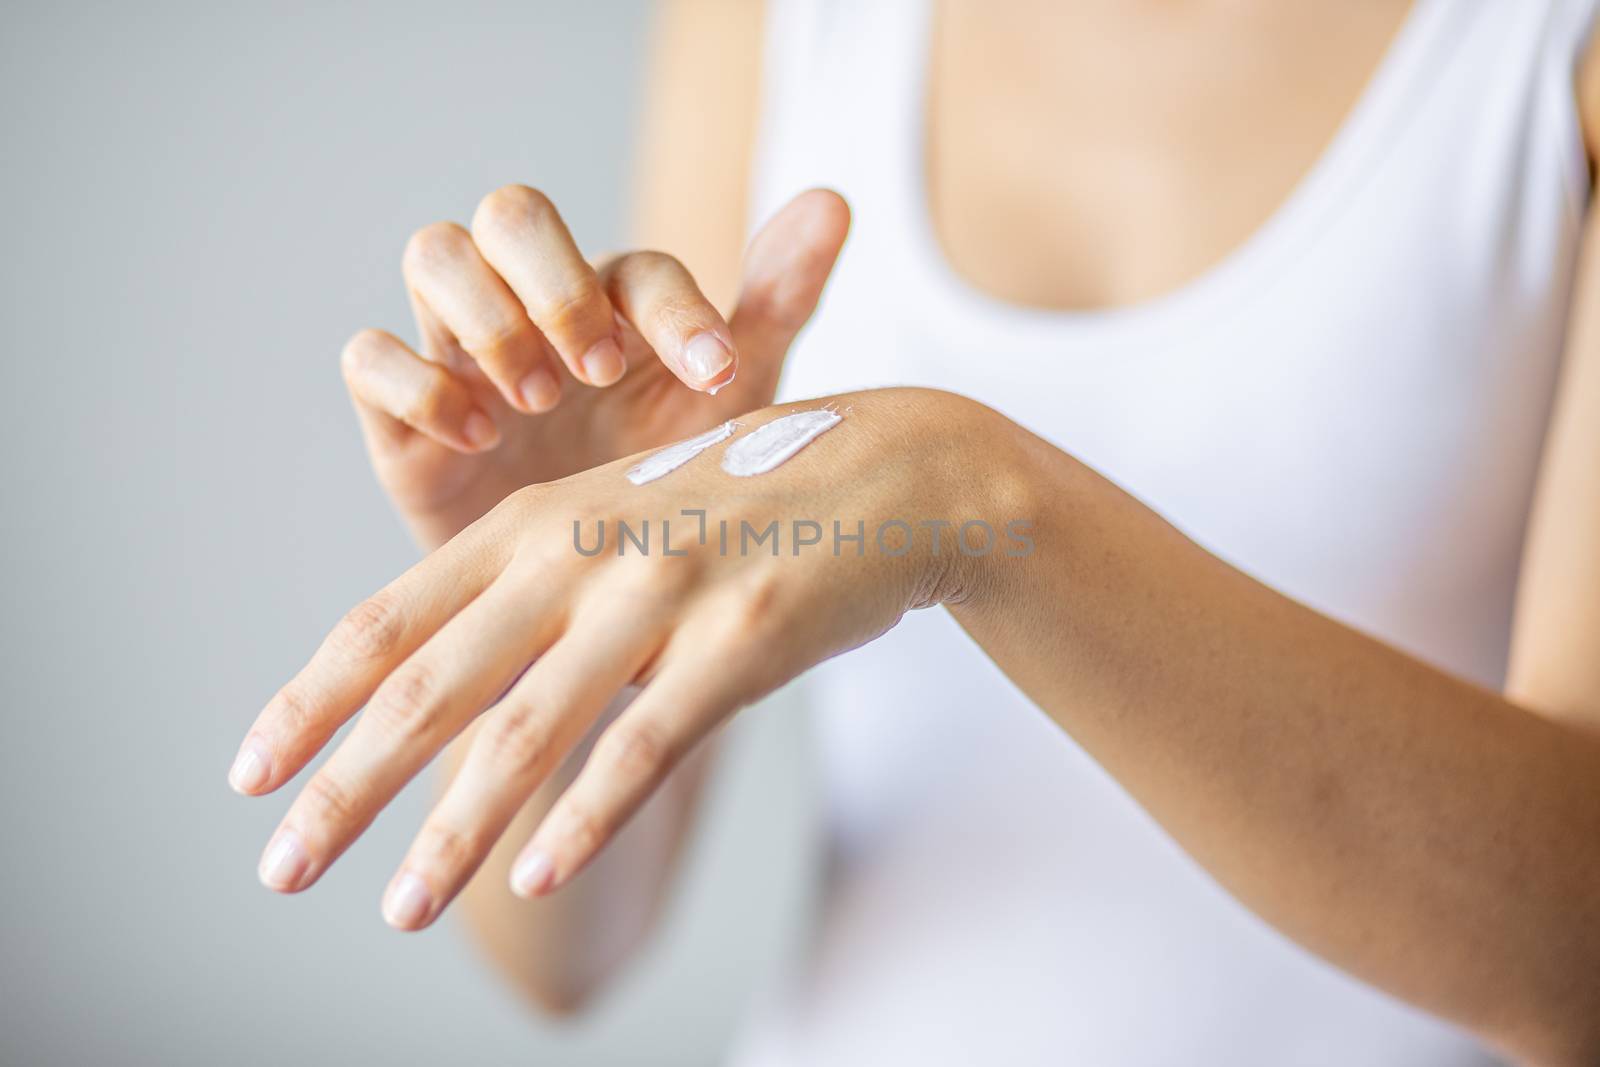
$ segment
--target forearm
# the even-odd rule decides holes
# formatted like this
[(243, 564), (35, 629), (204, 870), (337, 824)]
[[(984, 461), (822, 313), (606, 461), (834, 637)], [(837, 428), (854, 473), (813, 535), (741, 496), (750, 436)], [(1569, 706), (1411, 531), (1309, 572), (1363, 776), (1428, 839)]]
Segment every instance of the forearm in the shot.
[(1029, 511), (1036, 550), (1028, 559), (986, 556), (958, 589), (950, 610), (1002, 669), (1121, 782), (1230, 891), (1285, 933), (1358, 976), (1471, 1028), (1516, 1054), (1555, 1063), (1595, 1055), (1600, 972), (1600, 748), (1593, 739), (1446, 675), (1274, 593), (1200, 549), (1160, 518), (1074, 460), (991, 414), (972, 439), (997, 493), (986, 498), (998, 521)]

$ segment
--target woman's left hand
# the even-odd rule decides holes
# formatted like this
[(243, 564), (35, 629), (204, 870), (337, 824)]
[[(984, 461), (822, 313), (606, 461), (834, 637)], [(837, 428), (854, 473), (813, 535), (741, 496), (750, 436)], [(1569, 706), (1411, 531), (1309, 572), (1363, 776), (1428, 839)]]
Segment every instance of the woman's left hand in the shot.
[[(272, 889), (295, 892), (313, 884), (409, 780), (473, 719), (485, 717), (465, 760), (412, 846), (386, 894), (383, 914), (397, 928), (424, 928), (459, 893), (528, 796), (553, 772), (625, 686), (643, 685), (642, 694), (604, 731), (580, 774), (547, 816), (513, 867), (513, 889), (526, 896), (549, 892), (585, 865), (693, 747), (724, 719), (821, 661), (884, 634), (908, 610), (963, 596), (976, 580), (977, 558), (958, 551), (954, 539), (963, 521), (986, 519), (994, 482), (979, 437), (994, 415), (970, 400), (922, 390), (885, 390), (833, 398), (846, 417), (779, 468), (755, 477), (735, 477), (720, 469), (721, 443), (659, 480), (635, 487), (623, 475), (637, 457), (521, 490), (345, 617), (301, 672), (269, 702), (244, 741), (239, 759), (263, 763), (234, 780), (261, 780), (259, 795), (291, 779), (364, 704), (367, 712), (297, 797), (262, 857), (261, 878)], [(740, 436), (782, 414), (824, 406), (813, 402), (758, 412), (741, 420)], [(620, 523), (648, 537), (646, 550), (621, 537)]]

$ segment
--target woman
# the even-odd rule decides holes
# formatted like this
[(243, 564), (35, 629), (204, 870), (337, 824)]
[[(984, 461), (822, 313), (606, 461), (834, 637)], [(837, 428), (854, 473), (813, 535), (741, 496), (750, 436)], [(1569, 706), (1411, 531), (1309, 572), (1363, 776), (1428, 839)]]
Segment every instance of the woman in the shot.
[[(517, 186), (486, 197), (469, 229), (442, 224), (418, 232), (404, 260), (422, 337), (420, 354), (376, 330), (357, 335), (343, 364), (381, 480), (432, 555), (351, 614), (250, 730), (231, 780), (256, 795), (289, 780), (365, 702), (369, 709), (296, 800), (262, 858), (267, 885), (304, 890), (457, 731), (456, 773), (385, 894), (384, 915), (403, 930), (428, 926), (459, 891), (487, 950), (539, 1001), (571, 1008), (606, 978), (648, 928), (704, 774), (707, 735), (742, 706), (810, 669), (833, 844), (822, 918), (807, 957), (738, 1044), (736, 1063), (1455, 1064), (1501, 1055), (1547, 1065), (1600, 1059), (1600, 464), (1600, 276), (1577, 267), (1600, 119), (1600, 79), (1585, 74), (1590, 0), (1198, 4), (791, 3), (672, 6), (663, 22), (643, 165), (644, 248), (589, 268), (547, 198)], [(849, 219), (838, 196), (844, 192), (855, 232), (783, 385), (789, 397), (831, 396), (843, 419), (769, 474), (734, 478), (718, 462), (746, 433), (816, 401), (769, 409), (779, 368), (838, 257)], [(677, 525), (682, 554), (583, 551), (603, 521), (778, 523), (783, 555), (727, 551)], [(636, 454), (739, 416), (738, 435), (646, 485), (623, 478)], [(935, 536), (974, 523), (1023, 532), (1028, 552), (938, 550)], [(864, 528), (867, 544), (800, 545), (800, 519)], [(736, 267), (750, 169), (754, 215), (768, 221)]]

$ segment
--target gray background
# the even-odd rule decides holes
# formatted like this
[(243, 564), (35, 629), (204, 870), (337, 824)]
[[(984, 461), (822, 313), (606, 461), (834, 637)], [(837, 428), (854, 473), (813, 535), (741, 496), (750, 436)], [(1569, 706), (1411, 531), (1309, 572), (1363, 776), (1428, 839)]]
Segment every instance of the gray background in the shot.
[(342, 340), (363, 324), (411, 332), (397, 268), (408, 232), (440, 217), (466, 218), (482, 193), (513, 179), (546, 188), (589, 248), (618, 246), (647, 13), (641, 4), (479, 0), (442, 7), (391, 4), (279, 6), (7, 5), (0, 17), (0, 203), (6, 207), (0, 279), (5, 385), (0, 394), (5, 595), (0, 760), (0, 1062), (13, 1063), (704, 1063), (714, 1059), (750, 988), (802, 930), (811, 830), (798, 718), (775, 709), (742, 721), (662, 937), (630, 978), (582, 1023), (550, 1024), (527, 1013), (478, 961), (452, 921), (417, 937), (389, 932), (378, 915), (379, 893), (425, 809), (426, 789), (414, 787), (312, 893), (286, 900), (256, 886), (254, 863), (288, 796), (248, 802), (227, 791), (224, 771), (250, 718), (344, 609), (410, 564), (415, 554), (369, 476), (335, 366)]

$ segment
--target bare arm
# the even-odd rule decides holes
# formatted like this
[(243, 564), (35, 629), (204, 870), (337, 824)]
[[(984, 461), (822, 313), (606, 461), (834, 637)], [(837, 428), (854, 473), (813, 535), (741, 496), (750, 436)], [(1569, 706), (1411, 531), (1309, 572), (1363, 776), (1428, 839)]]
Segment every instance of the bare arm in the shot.
[[(1358, 977), (1472, 1030), (1527, 1063), (1587, 1065), (1600, 1056), (1600, 810), (1600, 690), (1563, 701), (1511, 700), (1438, 671), (1280, 595), (1209, 555), (1139, 503), (1043, 442), (1028, 442), (1014, 464), (1030, 489), (1019, 494), (1018, 512), (1038, 516), (1038, 566), (996, 568), (951, 606), (956, 617), (1007, 674), (1100, 762), (1232, 894), (1287, 935)], [(1591, 666), (1552, 653), (1546, 666), (1519, 679), (1524, 693), (1577, 692), (1564, 684)], [(1593, 628), (1570, 646), (1592, 659), (1600, 634)], [(1600, 598), (1568, 583), (1562, 598)], [(1540, 565), (1576, 575), (1553, 558)]]
[[(1507, 689), (1511, 697), (1541, 708), (1551, 717), (1600, 724), (1600, 656), (1594, 655), (1600, 636), (1600, 432), (1600, 215), (1592, 209), (1583, 237), (1581, 270), (1576, 287), (1562, 377), (1547, 441), (1520, 579)], [(1592, 48), (1578, 80), (1578, 99), (1591, 159), (1600, 159), (1600, 49)]]
[[(635, 226), (638, 247), (668, 250), (683, 262), (718, 308), (730, 309), (738, 284), (746, 226), (746, 187), (757, 119), (762, 5), (746, 1), (671, 0), (658, 13), (635, 173)], [(685, 763), (610, 850), (578, 878), (570, 891), (535, 901), (520, 900), (506, 890), (512, 858), (581, 765), (587, 751), (578, 752), (530, 800), (460, 899), (467, 923), (486, 955), (534, 1002), (550, 1012), (567, 1013), (579, 1008), (631, 957), (655, 926), (714, 758), (709, 745)], [(471, 729), (449, 752), (452, 770), (471, 743)]]
[[(1085, 746), (1236, 896), (1284, 932), (1359, 977), (1470, 1028), (1521, 1062), (1558, 1065), (1600, 1063), (1600, 607), (1600, 213), (1587, 219), (1561, 383), (1546, 446), (1519, 586), (1510, 666), (1504, 696), (1450, 677), (1293, 603), (1206, 554), (1153, 515), (1052, 449), (1032, 445), (1029, 482), (1066, 489), (1044, 503), (1042, 526), (1072, 524), (1081, 529), (1061, 568), (1029, 569), (1030, 587), (955, 605), (954, 613), (1010, 676)], [(1578, 86), (1592, 151), (1600, 139), (1600, 66), (1591, 59)]]

